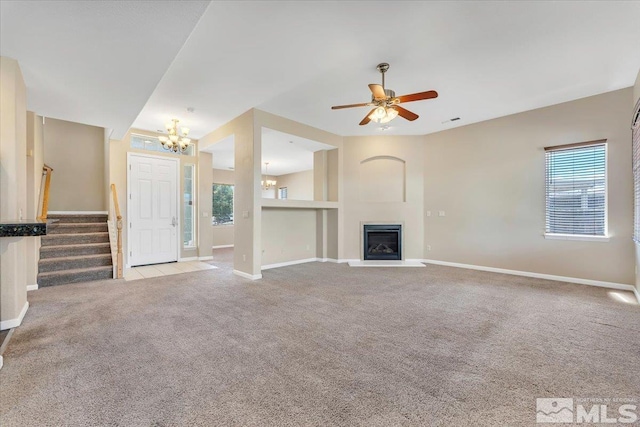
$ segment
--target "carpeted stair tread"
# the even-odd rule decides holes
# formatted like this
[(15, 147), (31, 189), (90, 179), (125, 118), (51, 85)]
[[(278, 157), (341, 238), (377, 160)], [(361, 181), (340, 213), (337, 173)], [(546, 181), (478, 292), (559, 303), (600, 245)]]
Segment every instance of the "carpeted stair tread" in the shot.
[(41, 238), (41, 246), (55, 246), (79, 244), (90, 243), (100, 243), (109, 242), (109, 233), (105, 231), (103, 232), (81, 233), (66, 233), (46, 235)]
[(111, 266), (112, 262), (111, 253), (104, 253), (102, 254), (97, 254), (46, 258), (39, 260), (39, 272), (47, 272), (68, 270), (80, 267), (84, 268), (104, 266)]
[(110, 242), (102, 242), (100, 243), (90, 243), (74, 245), (70, 244), (64, 245), (54, 245), (41, 247), (40, 254), (40, 259), (59, 258), (69, 256), (89, 255), (100, 254), (111, 254)]
[(107, 215), (103, 214), (51, 214), (47, 216), (47, 219), (56, 219), (58, 224), (63, 223), (91, 223), (104, 222), (106, 223), (107, 219)]
[(43, 287), (74, 283), (113, 278), (113, 266), (100, 266), (98, 267), (82, 268), (67, 270), (44, 272), (38, 274), (38, 283), (39, 287)]
[(68, 223), (58, 223), (48, 226), (47, 230), (47, 234), (80, 234), (94, 232), (108, 232), (108, 226), (106, 222), (98, 223), (94, 222), (80, 223)]

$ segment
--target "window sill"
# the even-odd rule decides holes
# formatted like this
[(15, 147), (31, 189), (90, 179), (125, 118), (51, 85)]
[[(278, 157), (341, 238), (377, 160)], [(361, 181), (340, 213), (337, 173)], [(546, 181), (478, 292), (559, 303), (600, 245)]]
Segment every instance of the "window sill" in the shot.
[(212, 227), (227, 227), (234, 226), (234, 223), (230, 223), (232, 224), (212, 224)]
[(544, 235), (545, 239), (556, 240), (562, 240), (583, 241), (606, 242), (610, 241), (610, 236), (597, 236), (583, 235), (561, 234), (557, 234), (545, 233)]

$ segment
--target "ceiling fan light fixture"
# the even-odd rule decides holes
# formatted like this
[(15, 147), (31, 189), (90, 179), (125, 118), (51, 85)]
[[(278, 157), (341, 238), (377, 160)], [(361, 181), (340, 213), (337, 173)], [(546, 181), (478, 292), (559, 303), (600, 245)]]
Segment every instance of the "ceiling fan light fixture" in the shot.
[(392, 108), (386, 108), (386, 113), (384, 117), (380, 119), (379, 123), (387, 123), (394, 119), (398, 116), (398, 112), (396, 109)]
[(386, 113), (386, 111), (384, 107), (380, 106), (378, 107), (377, 107), (371, 115), (370, 118), (373, 120), (378, 121), (384, 117), (385, 117)]
[(385, 74), (389, 68), (389, 63), (381, 63), (376, 67), (382, 76), (382, 84), (369, 84), (368, 86), (371, 92), (371, 101), (366, 103), (341, 105), (330, 107), (334, 110), (357, 107), (371, 106), (376, 107), (363, 118), (359, 124), (361, 126), (366, 125), (372, 121), (379, 123), (388, 123), (399, 115), (403, 118), (409, 121), (413, 121), (419, 118), (418, 115), (398, 105), (402, 103), (438, 98), (438, 93), (433, 90), (405, 95), (396, 96), (395, 91), (385, 88)]

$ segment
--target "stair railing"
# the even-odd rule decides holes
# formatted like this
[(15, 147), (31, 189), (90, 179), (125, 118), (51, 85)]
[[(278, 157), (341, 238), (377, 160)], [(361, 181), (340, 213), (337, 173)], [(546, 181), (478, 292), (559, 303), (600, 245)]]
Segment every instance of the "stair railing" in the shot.
[(119, 279), (123, 278), (123, 263), (122, 240), (122, 217), (119, 206), (116, 187), (112, 182), (111, 186), (111, 190), (113, 202), (113, 206), (115, 211), (115, 224), (117, 231), (117, 244), (116, 267), (115, 276)]
[(37, 219), (44, 221), (48, 220), (47, 219), (50, 189), (51, 177), (53, 169), (45, 164), (43, 167), (43, 176), (45, 176), (44, 190), (41, 191), (42, 195), (42, 206), (41, 213)]

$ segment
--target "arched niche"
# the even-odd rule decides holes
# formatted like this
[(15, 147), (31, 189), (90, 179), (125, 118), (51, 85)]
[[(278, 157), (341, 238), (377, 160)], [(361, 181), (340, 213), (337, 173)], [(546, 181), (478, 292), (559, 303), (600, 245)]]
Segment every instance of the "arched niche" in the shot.
[(406, 202), (406, 162), (402, 159), (391, 156), (374, 156), (361, 161), (359, 167), (359, 189), (360, 201), (365, 202)]

